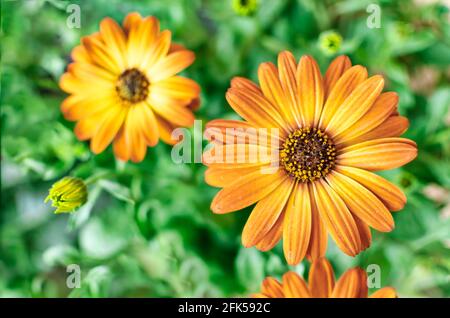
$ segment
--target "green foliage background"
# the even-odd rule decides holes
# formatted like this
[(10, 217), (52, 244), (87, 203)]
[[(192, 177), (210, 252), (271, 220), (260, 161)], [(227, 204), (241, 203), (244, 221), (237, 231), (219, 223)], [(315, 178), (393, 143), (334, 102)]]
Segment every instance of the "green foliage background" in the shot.
[[(251, 209), (220, 216), (212, 214), (208, 206), (217, 190), (206, 185), (203, 176), (205, 169), (201, 164), (175, 165), (170, 158), (171, 147), (161, 143), (148, 151), (146, 159), (140, 165), (115, 161), (110, 148), (97, 157), (90, 153), (87, 143), (77, 142), (72, 131), (74, 125), (62, 119), (59, 106), (65, 95), (56, 84), (69, 61), (69, 53), (83, 35), (96, 32), (101, 19), (108, 15), (120, 22), (131, 11), (158, 16), (163, 27), (172, 30), (174, 39), (197, 53), (196, 63), (185, 72), (202, 86), (202, 106), (195, 116), (205, 121), (215, 118), (236, 118), (224, 97), (231, 78), (240, 75), (256, 79), (258, 64), (264, 61), (276, 62), (277, 52), (286, 49), (293, 51), (297, 58), (306, 53), (314, 55), (324, 71), (333, 57), (325, 55), (318, 46), (319, 33), (332, 29), (341, 33), (344, 39), (339, 54), (348, 54), (354, 63), (366, 66), (371, 74), (382, 73), (387, 80), (387, 88), (400, 94), (399, 111), (412, 122), (406, 136), (418, 142), (419, 154), (418, 159), (405, 167), (382, 174), (407, 192), (408, 203), (403, 211), (395, 213), (396, 228), (392, 233), (376, 234), (372, 247), (355, 258), (344, 256), (331, 241), (327, 254), (339, 275), (351, 266), (377, 264), (381, 267), (382, 284), (396, 287), (401, 297), (416, 296), (448, 297), (450, 293), (450, 112), (450, 40), (449, 7), (438, 1), (393, 1), (355, 0), (333, 1), (296, 0), (259, 0), (259, 10), (251, 17), (237, 16), (228, 0), (147, 0), (139, 1), (103, 0), (69, 1), (81, 5), (81, 29), (66, 27), (68, 1), (48, 0), (1, 1), (1, 185), (2, 189), (0, 223), (0, 297), (103, 297), (244, 296), (256, 291), (267, 274), (278, 277), (287, 270), (280, 244), (272, 251), (264, 253), (240, 247), (240, 233)], [(42, 203), (52, 183), (65, 175), (99, 178), (90, 188), (88, 204), (72, 215), (54, 215), (49, 204)], [(66, 286), (67, 264), (79, 264), (82, 271), (82, 288), (70, 290)], [(382, 8), (381, 29), (368, 29), (366, 6), (377, 2)], [(291, 269), (307, 274), (307, 261)]]

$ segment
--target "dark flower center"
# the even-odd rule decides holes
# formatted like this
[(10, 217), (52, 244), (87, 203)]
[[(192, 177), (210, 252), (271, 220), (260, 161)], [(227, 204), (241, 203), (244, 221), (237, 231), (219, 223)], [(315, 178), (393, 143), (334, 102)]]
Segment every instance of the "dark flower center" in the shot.
[(315, 128), (301, 128), (289, 134), (284, 143), (280, 151), (280, 161), (286, 172), (292, 177), (303, 182), (314, 181), (327, 175), (335, 165), (336, 153), (336, 149), (330, 138), (323, 132), (319, 129)]
[(150, 82), (144, 74), (135, 68), (131, 68), (126, 70), (120, 75), (116, 84), (116, 90), (121, 99), (132, 103), (136, 103), (142, 101), (146, 99), (148, 95)]

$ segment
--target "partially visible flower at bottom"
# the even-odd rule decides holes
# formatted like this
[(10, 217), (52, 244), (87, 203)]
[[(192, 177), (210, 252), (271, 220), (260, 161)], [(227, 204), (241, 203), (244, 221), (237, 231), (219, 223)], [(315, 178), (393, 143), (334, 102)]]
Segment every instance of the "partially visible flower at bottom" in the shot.
[[(368, 298), (367, 274), (364, 270), (358, 267), (353, 268), (347, 271), (335, 282), (334, 272), (330, 263), (324, 258), (319, 258), (311, 264), (308, 280), (308, 285), (297, 273), (290, 271), (284, 274), (281, 283), (273, 277), (268, 277), (263, 281), (260, 293), (254, 294), (251, 297), (262, 298)], [(391, 287), (384, 287), (373, 293), (369, 298), (398, 298), (395, 289)]]
[(52, 206), (58, 209), (54, 213), (65, 213), (72, 212), (86, 203), (88, 195), (87, 187), (83, 180), (73, 177), (65, 177), (60, 180), (54, 183), (50, 189), (47, 197), (44, 202), (52, 201)]
[(331, 55), (335, 54), (340, 50), (342, 43), (343, 39), (341, 35), (335, 31), (330, 30), (332, 31), (327, 31), (320, 34), (319, 39), (319, 46), (322, 52), (326, 54), (327, 55)]
[(257, 10), (258, 6), (258, 0), (233, 0), (232, 3), (233, 10), (239, 15), (244, 16), (249, 16), (253, 14)]

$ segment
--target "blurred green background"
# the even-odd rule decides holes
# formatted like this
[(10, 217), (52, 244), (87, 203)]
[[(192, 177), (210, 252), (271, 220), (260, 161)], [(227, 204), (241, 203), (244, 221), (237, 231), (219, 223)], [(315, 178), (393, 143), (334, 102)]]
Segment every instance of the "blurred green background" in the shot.
[[(96, 157), (90, 152), (87, 143), (77, 141), (72, 131), (74, 124), (63, 119), (58, 108), (65, 95), (58, 87), (57, 81), (69, 62), (71, 49), (79, 43), (80, 37), (97, 31), (101, 18), (109, 16), (120, 22), (131, 10), (158, 17), (163, 28), (172, 30), (174, 39), (197, 53), (196, 63), (184, 72), (202, 85), (202, 105), (196, 116), (205, 122), (215, 118), (237, 118), (223, 97), (232, 77), (238, 75), (256, 79), (258, 64), (264, 61), (276, 62), (278, 51), (292, 50), (298, 59), (302, 54), (312, 54), (324, 70), (336, 54), (348, 54), (354, 63), (366, 66), (371, 74), (382, 73), (387, 81), (387, 88), (400, 94), (399, 112), (410, 119), (411, 124), (406, 136), (416, 141), (419, 149), (419, 158), (405, 167), (382, 174), (402, 188), (407, 193), (408, 203), (403, 211), (395, 213), (396, 229), (388, 234), (375, 233), (372, 247), (355, 258), (344, 256), (330, 240), (327, 254), (338, 276), (351, 266), (377, 264), (381, 267), (382, 286), (395, 286), (401, 297), (450, 297), (450, 30), (448, 1), (371, 1), (259, 0), (256, 11), (247, 17), (234, 12), (231, 0), (145, 0), (141, 1), (103, 0), (76, 1), (38, 0), (9, 1), (1, 0), (1, 186), (0, 243), (0, 297), (183, 297), (244, 296), (257, 290), (266, 275), (278, 277), (287, 270), (280, 243), (274, 250), (264, 253), (240, 247), (240, 233), (251, 209), (222, 216), (212, 214), (208, 206), (217, 190), (206, 185), (203, 176), (205, 169), (201, 164), (176, 165), (171, 160), (170, 147), (162, 143), (150, 150), (141, 164), (123, 163), (114, 160), (111, 148)], [(52, 183), (66, 175), (100, 178), (89, 189), (89, 202), (73, 215), (55, 215), (50, 205), (42, 203)], [(339, 32), (344, 40), (334, 55), (319, 44), (330, 29)], [(67, 264), (78, 264), (81, 269), (81, 289), (66, 288)], [(81, 7), (81, 28), (68, 29), (66, 6), (75, 2)], [(371, 29), (365, 24), (369, 14), (366, 10), (371, 2), (381, 6), (381, 27)], [(305, 261), (292, 270), (307, 274), (309, 264)]]

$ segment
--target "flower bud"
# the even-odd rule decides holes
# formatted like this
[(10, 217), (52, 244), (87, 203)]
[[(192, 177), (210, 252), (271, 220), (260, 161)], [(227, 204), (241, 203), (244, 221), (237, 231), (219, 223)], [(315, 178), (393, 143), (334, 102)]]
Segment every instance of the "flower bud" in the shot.
[(81, 179), (73, 177), (65, 177), (53, 184), (49, 191), (49, 194), (45, 200), (46, 203), (50, 199), (52, 202), (52, 206), (56, 208), (55, 213), (65, 213), (72, 212), (86, 203), (88, 194), (86, 185)]
[(322, 52), (326, 54), (327, 55), (333, 55), (337, 53), (340, 49), (342, 44), (343, 39), (342, 36), (338, 33), (334, 31), (327, 31), (322, 33), (321, 33), (319, 37), (319, 46)]
[(258, 6), (258, 0), (233, 0), (232, 3), (233, 10), (239, 15), (244, 16), (249, 16), (253, 14), (257, 10)]

